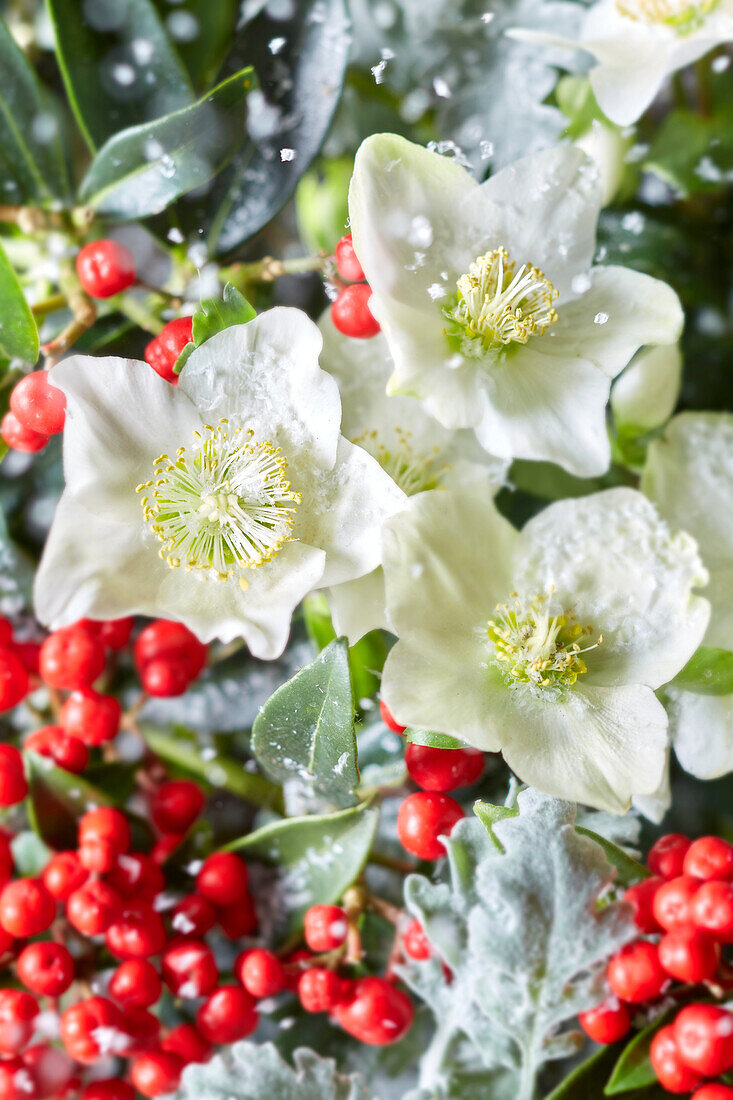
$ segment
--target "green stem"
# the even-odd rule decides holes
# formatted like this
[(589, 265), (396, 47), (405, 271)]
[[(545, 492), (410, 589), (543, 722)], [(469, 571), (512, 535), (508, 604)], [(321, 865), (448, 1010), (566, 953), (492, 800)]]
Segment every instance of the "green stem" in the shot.
[(40, 318), (48, 314), (64, 308), (69, 304), (66, 295), (62, 293), (57, 293), (46, 298), (34, 304), (31, 308), (35, 317)]
[(125, 292), (118, 295), (116, 299), (116, 303), (120, 311), (141, 328), (155, 336), (159, 335), (162, 331), (165, 323), (157, 316), (142, 302), (131, 294)]
[(279, 277), (289, 274), (298, 274), (313, 271), (323, 271), (330, 257), (324, 252), (317, 255), (281, 260), (268, 256), (259, 261), (248, 263), (237, 263), (221, 269), (220, 276), (223, 281), (230, 281), (236, 286), (245, 285), (250, 282), (257, 281), (270, 282)]

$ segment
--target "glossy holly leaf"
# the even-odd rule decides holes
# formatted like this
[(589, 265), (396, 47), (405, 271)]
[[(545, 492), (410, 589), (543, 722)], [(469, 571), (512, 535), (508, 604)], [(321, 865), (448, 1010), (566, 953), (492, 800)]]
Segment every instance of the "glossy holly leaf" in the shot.
[(315, 903), (335, 903), (361, 873), (372, 846), (378, 822), (378, 811), (363, 804), (358, 807), (327, 815), (285, 819), (269, 824), (227, 846), (226, 850), (235, 851), (247, 859), (259, 860), (276, 868), (276, 878), (274, 892), (270, 905), (276, 921), (276, 935), (279, 940), (287, 940), (300, 930), (306, 910)]
[(215, 80), (225, 56), (231, 45), (239, 15), (239, 0), (216, 0), (216, 4), (208, 0), (179, 0), (174, 5), (168, 0), (156, 0), (156, 7), (169, 36), (175, 43), (176, 51), (186, 68), (195, 87), (202, 90), (211, 85)]
[(29, 788), (28, 809), (29, 820), (34, 831), (49, 846), (58, 850), (75, 848), (77, 844), (77, 824), (79, 817), (88, 810), (99, 806), (112, 805), (114, 800), (83, 778), (54, 765), (52, 761), (34, 752), (24, 751)]
[(231, 326), (247, 323), (257, 315), (256, 311), (236, 287), (228, 282), (224, 287), (222, 297), (214, 297), (204, 300), (193, 316), (192, 327), (192, 340), (183, 349), (174, 366), (175, 373), (179, 373), (193, 350), (215, 334)]
[(0, 19), (0, 68), (2, 75), (0, 86), (0, 171), (4, 203), (43, 205), (58, 199), (69, 199), (70, 189), (67, 164), (54, 104), (11, 35), (4, 20)]
[[(574, 1025), (576, 1014), (597, 1004), (605, 994), (605, 968), (608, 958), (636, 934), (629, 907), (618, 903), (600, 906), (596, 902), (614, 873), (600, 846), (575, 830), (575, 807), (528, 789), (518, 795), (518, 815), (491, 822), (492, 837), (477, 818), (460, 821), (446, 841), (451, 881), (437, 884), (419, 875), (409, 876), (405, 886), (406, 907), (419, 919), (437, 954), (433, 959), (401, 968), (404, 976), (417, 995), (423, 997), (435, 1013), (437, 1032), (423, 1060), (423, 1085), (435, 1088), (449, 1084), (453, 1074), (500, 1068), (514, 1076), (516, 1100), (533, 1100), (540, 1070), (548, 1061), (567, 1057), (583, 1042)], [(442, 961), (453, 971), (450, 983), (444, 976)]]
[(255, 67), (261, 90), (250, 102), (250, 134), (253, 141), (226, 173), (212, 195), (211, 206), (216, 210), (207, 233), (210, 249), (217, 253), (230, 251), (259, 231), (283, 206), (322, 145), (340, 95), (350, 47), (349, 23), (345, 0), (304, 0), (292, 5), (290, 17), (284, 19), (260, 5), (256, 15), (240, 25), (225, 71), (250, 65)]
[(206, 183), (228, 163), (246, 139), (247, 108), (246, 99), (253, 86), (252, 69), (243, 69), (220, 84), (196, 103), (151, 122), (131, 127), (110, 138), (96, 156), (81, 186), (80, 197), (99, 213), (122, 220), (146, 217), (160, 212), (182, 195)]
[(441, 749), (456, 749), (465, 748), (465, 744), (449, 735), (431, 731), (423, 730), (419, 730), (408, 728), (405, 732), (405, 737), (408, 742), (418, 745)]
[[(367, 633), (349, 648), (349, 662), (355, 698), (360, 709), (370, 709), (366, 705), (362, 708), (362, 704), (378, 691), (381, 679), (381, 673), (390, 648), (387, 634), (379, 629)], [(302, 605), (303, 618), (308, 634), (316, 650), (321, 650), (330, 644), (336, 636), (326, 596), (321, 591), (308, 595)]]
[(547, 1096), (545, 1100), (588, 1100), (602, 1097), (604, 1088), (618, 1055), (619, 1046), (603, 1046), (578, 1066)]
[(699, 694), (726, 695), (733, 693), (733, 651), (702, 645), (675, 678), (673, 682), (674, 686)]
[(348, 647), (345, 639), (337, 639), (319, 654), (314, 661), (276, 691), (262, 708), (252, 727), (252, 750), (265, 773), (274, 781), (298, 780), (304, 789), (327, 800), (334, 806), (348, 806), (354, 803), (359, 777), (354, 719), (354, 702), (349, 667)]
[(649, 1055), (652, 1041), (659, 1030), (670, 1022), (676, 1011), (672, 1009), (660, 1015), (645, 1028), (637, 1033), (625, 1047), (616, 1061), (605, 1089), (605, 1095), (614, 1095), (653, 1085), (657, 1082), (657, 1076), (651, 1064)]
[(150, 0), (115, 0), (114, 4), (79, 4), (77, 0), (46, 0), (55, 37), (57, 58), (70, 104), (86, 141), (93, 152), (119, 131), (169, 114), (190, 104), (194, 97), (189, 80)]
[(2, 248), (0, 246), (0, 298), (3, 306), (0, 321), (0, 356), (7, 359), (18, 358), (35, 365), (39, 352), (39, 339), (37, 325), (18, 280)]
[(340, 1074), (333, 1060), (322, 1058), (311, 1050), (302, 1048), (295, 1051), (293, 1056), (294, 1068), (283, 1059), (272, 1043), (261, 1044), (238, 1042), (224, 1048), (205, 1064), (191, 1064), (184, 1070), (179, 1088), (172, 1096), (172, 1100), (263, 1100), (266, 1096), (273, 1100), (373, 1100), (373, 1095), (361, 1076)]

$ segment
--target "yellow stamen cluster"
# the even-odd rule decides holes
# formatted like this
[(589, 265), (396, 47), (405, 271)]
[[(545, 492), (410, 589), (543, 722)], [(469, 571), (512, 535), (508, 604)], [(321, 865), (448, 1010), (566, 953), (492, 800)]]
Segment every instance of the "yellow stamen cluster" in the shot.
[(366, 431), (351, 441), (367, 450), (380, 464), (408, 497), (437, 487), (448, 466), (439, 464), (440, 449), (436, 446), (426, 453), (417, 453), (413, 451), (410, 432), (397, 428), (395, 432), (395, 443), (389, 447), (380, 440), (378, 432), (374, 430)]
[(622, 15), (635, 21), (650, 24), (666, 24), (683, 34), (698, 29), (703, 23), (706, 17), (717, 4), (719, 0), (616, 0), (617, 8)]
[(444, 312), (453, 325), (446, 331), (447, 335), (459, 335), (463, 352), (471, 354), (471, 344), (478, 351), (501, 348), (512, 343), (526, 344), (531, 336), (543, 334), (559, 317), (553, 305), (559, 293), (541, 270), (529, 264), (522, 264), (518, 269), (505, 248), (501, 247), (480, 257), (471, 264), (468, 273), (458, 278), (455, 304)]
[(578, 677), (588, 671), (582, 655), (598, 647), (603, 641), (602, 635), (591, 645), (581, 647), (581, 640), (593, 635), (594, 628), (577, 623), (572, 612), (554, 614), (549, 611), (550, 594), (521, 599), (516, 593), (512, 593), (510, 602), (496, 606), (497, 617), (489, 621), (487, 630), (492, 649), (492, 658), (509, 678), (519, 683), (528, 683), (541, 687), (556, 685), (567, 687), (575, 683)]
[[(155, 460), (153, 478), (138, 486), (145, 521), (163, 544), (159, 555), (170, 567), (201, 570), (219, 581), (272, 561), (284, 543), (291, 539), (300, 493), (293, 491), (286, 477), (287, 463), (280, 449), (268, 441), (255, 441), (253, 430), (229, 430), (229, 422), (222, 418), (215, 427), (207, 424), (202, 432), (194, 432), (194, 447), (179, 446), (173, 458), (164, 453)], [(248, 581), (240, 574), (240, 584), (246, 589)]]

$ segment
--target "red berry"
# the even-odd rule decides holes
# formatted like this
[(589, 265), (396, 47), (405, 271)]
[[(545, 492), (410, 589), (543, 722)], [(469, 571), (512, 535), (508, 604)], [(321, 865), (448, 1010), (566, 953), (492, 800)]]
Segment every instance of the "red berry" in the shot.
[(653, 909), (654, 899), (658, 890), (664, 883), (664, 878), (654, 876), (633, 885), (626, 890), (624, 898), (632, 907), (635, 925), (642, 931), (646, 933), (652, 933), (660, 931), (661, 927), (654, 915)]
[(76, 1061), (88, 1064), (95, 1062), (103, 1054), (124, 1049), (123, 1020), (121, 1012), (109, 999), (95, 996), (83, 1000), (70, 1007), (62, 1014), (60, 1022), (60, 1036), (68, 1052)]
[(432, 948), (421, 924), (417, 919), (412, 919), (404, 931), (402, 937), (403, 952), (411, 959), (421, 961), (428, 959), (432, 953)]
[(139, 675), (142, 688), (150, 696), (163, 698), (176, 697), (185, 693), (191, 683), (191, 677), (184, 666), (174, 664), (164, 659), (157, 659), (149, 662), (141, 669)]
[(186, 345), (192, 340), (192, 329), (193, 319), (190, 315), (175, 319), (167, 323), (160, 334), (149, 342), (145, 350), (145, 360), (162, 378), (171, 383), (177, 384), (179, 376), (174, 372), (175, 363)]
[(683, 872), (684, 857), (691, 844), (690, 839), (684, 835), (672, 833), (661, 837), (650, 849), (647, 860), (647, 865), (653, 874), (666, 878), (674, 878), (680, 876)]
[(173, 1028), (166, 1037), (161, 1040), (160, 1045), (162, 1050), (177, 1054), (185, 1064), (194, 1063), (202, 1063), (208, 1060), (212, 1052), (211, 1044), (203, 1038), (192, 1024), (182, 1024)]
[(205, 859), (198, 873), (196, 881), (197, 892), (215, 905), (231, 905), (241, 900), (247, 893), (249, 877), (246, 863), (233, 853), (223, 852), (211, 855)]
[(662, 1086), (669, 1092), (676, 1094), (688, 1092), (701, 1083), (702, 1078), (696, 1072), (685, 1065), (680, 1056), (675, 1037), (675, 1030), (673, 1025), (668, 1025), (660, 1030), (653, 1038), (650, 1049), (650, 1058), (652, 1066)]
[(623, 948), (611, 960), (608, 967), (608, 979), (611, 989), (620, 1000), (630, 1003), (639, 1003), (655, 999), (662, 991), (667, 982), (667, 977), (661, 966), (656, 945), (646, 941), (638, 941)]
[(74, 961), (68, 949), (61, 944), (50, 941), (31, 943), (19, 955), (16, 966), (18, 979), (34, 994), (58, 997), (67, 990), (74, 978)]
[(209, 994), (215, 989), (219, 976), (217, 965), (212, 950), (202, 941), (185, 938), (180, 940), (172, 940), (162, 956), (162, 975), (165, 983), (174, 995), (188, 999), (194, 999)]
[(694, 984), (712, 979), (716, 972), (720, 953), (719, 945), (711, 936), (692, 926), (679, 926), (668, 932), (661, 940), (658, 947), (659, 960), (666, 973), (682, 982)]
[(86, 882), (89, 873), (81, 864), (76, 853), (69, 851), (58, 853), (52, 857), (42, 873), (42, 880), (50, 895), (57, 901), (65, 901)]
[(391, 731), (403, 735), (407, 727), (401, 725), (396, 721), (384, 700), (380, 700), (379, 706), (380, 714), (383, 722)]
[(24, 699), (28, 693), (30, 685), (28, 672), (17, 654), (6, 648), (0, 648), (0, 713), (11, 709)]
[(37, 642), (14, 642), (14, 653), (18, 658), (25, 669), (30, 675), (39, 676), (39, 665), (41, 645)]
[(137, 1100), (134, 1088), (126, 1082), (116, 1078), (109, 1079), (94, 1081), (87, 1085), (81, 1095), (81, 1100)]
[(152, 799), (151, 812), (154, 823), (162, 833), (185, 833), (200, 815), (205, 805), (206, 799), (201, 787), (193, 781), (183, 779), (166, 782), (156, 792)]
[(8, 883), (4, 888), (0, 897), (0, 924), (5, 931), (18, 938), (29, 938), (45, 931), (52, 925), (56, 912), (55, 902), (42, 881), (32, 878), (25, 878)]
[(22, 755), (16, 747), (3, 742), (0, 746), (0, 806), (5, 807), (15, 805), (26, 797), (28, 790)]
[(59, 715), (59, 723), (68, 734), (75, 736), (92, 748), (101, 745), (115, 737), (119, 729), (121, 714), (121, 706), (117, 699), (111, 696), (101, 694), (91, 689), (82, 689), (72, 693), (62, 705)]
[(0, 647), (12, 647), (14, 643), (14, 630), (11, 622), (6, 616), (0, 615)]
[(252, 1033), (257, 1027), (259, 1019), (254, 1000), (250, 994), (239, 986), (221, 986), (210, 994), (198, 1010), (196, 1016), (196, 1028), (211, 1043), (231, 1043)]
[(88, 687), (101, 675), (105, 666), (105, 651), (101, 643), (83, 627), (71, 626), (56, 631), (48, 636), (42, 644), (39, 664), (41, 677), (50, 688), (73, 691)]
[(107, 874), (107, 881), (123, 899), (134, 899), (137, 903), (152, 902), (165, 888), (165, 876), (150, 855), (137, 852), (128, 852), (119, 855), (114, 866)]
[(699, 880), (686, 875), (682, 875), (668, 881), (657, 890), (652, 903), (653, 916), (661, 927), (668, 930), (681, 925), (691, 923), (691, 903), (700, 886)]
[(287, 978), (284, 968), (279, 958), (271, 951), (264, 949), (253, 949), (242, 953), (234, 963), (234, 974), (246, 990), (254, 997), (259, 999), (277, 995), (286, 988)]
[(397, 835), (402, 845), (407, 851), (421, 859), (438, 859), (445, 854), (445, 847), (438, 837), (449, 835), (455, 825), (464, 815), (463, 809), (453, 799), (446, 795), (432, 792), (419, 792), (406, 797), (400, 807), (397, 820)]
[(79, 774), (84, 771), (88, 763), (89, 755), (87, 747), (79, 738), (69, 735), (59, 726), (49, 725), (40, 728), (30, 734), (24, 742), (24, 748), (37, 753), (54, 761), (57, 765), (65, 770), (75, 774)]
[(355, 338), (370, 338), (380, 332), (380, 325), (373, 315), (369, 305), (372, 294), (371, 289), (365, 282), (348, 286), (341, 290), (331, 306), (331, 319), (336, 329), (344, 335)]
[(337, 269), (342, 278), (348, 281), (356, 283), (363, 282), (365, 278), (364, 272), (355, 254), (352, 237), (350, 233), (343, 236), (336, 245), (335, 252), (335, 257)]
[(163, 660), (184, 669), (190, 680), (196, 679), (205, 666), (208, 652), (206, 646), (202, 644), (190, 630), (182, 624), (170, 620), (158, 619), (146, 626), (137, 638), (134, 648), (134, 660), (139, 672), (152, 661)]
[(134, 1086), (144, 1097), (156, 1097), (174, 1091), (177, 1087), (184, 1064), (181, 1058), (175, 1053), (160, 1051), (142, 1055), (133, 1063), (130, 1074)]
[(206, 934), (216, 923), (216, 912), (210, 902), (200, 895), (195, 893), (183, 898), (172, 911), (171, 927), (180, 935), (200, 937)]
[(131, 1007), (148, 1008), (156, 1003), (160, 997), (162, 990), (161, 980), (155, 967), (146, 959), (135, 958), (123, 962), (112, 975), (108, 987), (110, 996), (123, 1007)]
[(104, 934), (120, 913), (121, 901), (116, 892), (104, 882), (97, 880), (86, 883), (72, 893), (67, 902), (67, 918), (75, 929), (86, 936), (94, 936)]
[(226, 906), (217, 907), (217, 918), (219, 926), (229, 940), (238, 940), (245, 936), (251, 935), (257, 930), (257, 914), (251, 895), (247, 894), (239, 901)]
[(733, 845), (721, 838), (713, 836), (706, 836), (694, 841), (686, 853), (684, 860), (684, 873), (703, 880), (733, 880)]
[(585, 1032), (593, 1041), (604, 1044), (615, 1043), (624, 1037), (631, 1028), (631, 1017), (627, 1006), (616, 997), (612, 995), (595, 1008), (579, 1014), (578, 1018), (581, 1026)]
[(733, 943), (733, 883), (720, 881), (711, 881), (701, 884), (690, 904), (690, 915), (692, 923), (697, 927), (711, 934), (714, 938), (723, 943)]
[(681, 1059), (690, 1068), (707, 1077), (714, 1077), (728, 1072), (733, 1066), (733, 1014), (713, 1004), (691, 1004), (681, 1009), (674, 1022), (674, 1036)]
[(408, 744), (405, 751), (405, 761), (409, 775), (418, 786), (425, 790), (445, 793), (460, 787), (472, 785), (479, 779), (483, 770), (484, 754), (476, 749), (461, 749), (449, 750), (413, 744)]
[(134, 284), (137, 279), (134, 258), (128, 248), (116, 241), (104, 239), (87, 243), (79, 252), (76, 258), (76, 270), (84, 291), (93, 298), (104, 299), (111, 297), (123, 291)]
[(27, 1048), (22, 1055), (22, 1061), (30, 1072), (37, 1086), (37, 1094), (42, 1097), (59, 1097), (62, 1089), (69, 1085), (74, 1073), (74, 1063), (65, 1050), (43, 1043), (39, 1043)]
[(155, 842), (151, 852), (151, 856), (154, 862), (159, 866), (165, 864), (185, 839), (185, 835), (177, 834), (163, 835)]
[(79, 821), (78, 830), (80, 862), (89, 870), (100, 872), (111, 871), (116, 864), (118, 856), (128, 851), (131, 839), (129, 822), (123, 812), (111, 807), (100, 807), (84, 814)]
[(398, 1041), (409, 1029), (414, 1019), (414, 1009), (410, 998), (386, 979), (377, 977), (368, 977), (357, 980), (352, 987), (349, 999), (334, 1008), (334, 1017), (346, 1032), (362, 1042), (372, 1045), (386, 1045)]
[(0, 1053), (5, 1054), (17, 1054), (27, 1045), (33, 1033), (35, 1019), (39, 1012), (39, 1008), (35, 998), (28, 993), (14, 989), (0, 989)]
[(42, 450), (48, 442), (49, 437), (27, 428), (20, 422), (13, 412), (8, 411), (3, 417), (0, 423), (0, 434), (9, 448), (24, 453), (36, 453)]
[(48, 373), (44, 371), (36, 371), (27, 375), (16, 384), (10, 396), (10, 409), (23, 427), (46, 437), (62, 432), (64, 426), (66, 406), (66, 397), (63, 391), (50, 383)]
[(695, 1091), (690, 1100), (733, 1100), (733, 1086), (726, 1085), (722, 1083), (715, 1082), (705, 1084)]
[(0, 1061), (0, 1100), (36, 1100), (39, 1096), (38, 1086), (31, 1068), (27, 1066), (21, 1058), (15, 1057)]
[(158, 1018), (146, 1009), (128, 1006), (125, 1010), (122, 1017), (122, 1026), (126, 1040), (122, 1041), (125, 1056), (129, 1057), (144, 1054), (156, 1049), (158, 1045), (160, 1028), (160, 1022)]
[(334, 950), (342, 945), (346, 940), (348, 925), (345, 911), (340, 907), (333, 905), (318, 905), (310, 907), (306, 912), (304, 919), (304, 937), (307, 945), (314, 953), (322, 953)]
[(0, 889), (12, 878), (14, 867), (14, 862), (10, 842), (13, 836), (0, 830)]
[(298, 983), (298, 996), (301, 1004), (305, 1011), (312, 1013), (331, 1012), (340, 1004), (348, 987), (347, 983), (336, 973), (323, 967), (314, 967), (305, 971), (300, 977)]
[(122, 649), (127, 645), (134, 625), (134, 617), (125, 617), (121, 619), (100, 621), (98, 625), (98, 636), (106, 648), (114, 651)]
[(107, 928), (105, 939), (107, 950), (117, 959), (138, 959), (156, 955), (162, 951), (166, 942), (166, 932), (162, 918), (151, 906), (143, 904), (128, 908)]

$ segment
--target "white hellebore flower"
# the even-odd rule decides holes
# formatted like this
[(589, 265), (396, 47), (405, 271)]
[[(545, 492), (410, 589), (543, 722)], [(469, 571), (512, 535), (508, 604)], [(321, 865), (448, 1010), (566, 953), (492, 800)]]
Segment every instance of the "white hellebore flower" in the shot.
[(691, 590), (708, 579), (691, 536), (671, 532), (641, 492), (620, 488), (552, 504), (518, 532), (488, 502), (480, 503), (469, 489), (422, 495), (384, 525), (384, 562), (388, 607), (399, 637), (386, 662), (381, 693), (398, 723), (446, 733), (485, 751), (500, 752), (521, 780), (550, 794), (614, 812), (624, 812), (634, 795), (656, 794), (664, 776), (668, 744), (666, 712), (653, 691), (675, 675), (696, 649), (708, 623), (709, 604)]
[(493, 455), (553, 461), (580, 477), (604, 473), (611, 459), (604, 415), (611, 382), (641, 345), (675, 342), (683, 322), (679, 299), (669, 286), (648, 276), (616, 266), (591, 268), (601, 196), (597, 173), (582, 150), (564, 145), (523, 159), (480, 185), (458, 164), (391, 134), (367, 138), (358, 152), (348, 200), (354, 245), (372, 290), (371, 308), (380, 322), (396, 366), (388, 388), (422, 398), (430, 413), (447, 428), (473, 428), (481, 445)]
[[(733, 650), (733, 415), (726, 413), (690, 413), (675, 416), (660, 439), (650, 445), (641, 483), (642, 489), (672, 525), (683, 527), (694, 534), (710, 576), (710, 583), (706, 592), (712, 607), (711, 620), (703, 642), (707, 646)], [(670, 686), (666, 690), (675, 753), (684, 769), (700, 778), (711, 779), (733, 771), (733, 695), (703, 694)]]
[(733, 41), (733, 0), (597, 0), (586, 15), (577, 41), (519, 27), (506, 31), (509, 36), (525, 42), (536, 41), (551, 47), (564, 47), (586, 51), (598, 61), (590, 73), (590, 79), (598, 104), (609, 119), (624, 127), (636, 121), (653, 101), (668, 76), (702, 57), (721, 44)]
[[(482, 450), (472, 431), (446, 429), (427, 413), (421, 403), (410, 397), (387, 394), (386, 387), (393, 366), (383, 334), (367, 340), (352, 340), (337, 331), (327, 310), (319, 321), (324, 343), (320, 363), (338, 382), (342, 403), (342, 431), (346, 438), (367, 450), (390, 475), (404, 495), (403, 503), (418, 493), (442, 489), (450, 485), (473, 484), (477, 495), (490, 499), (503, 482), (508, 465)], [(329, 589), (329, 603), (337, 633), (347, 635), (352, 643), (368, 631), (377, 628), (391, 629), (386, 612), (383, 571), (377, 568), (367, 575)]]
[(380, 535), (383, 519), (401, 504), (402, 495), (374, 458), (339, 435), (341, 409), (337, 385), (317, 364), (322, 341), (317, 326), (297, 309), (277, 308), (213, 336), (190, 355), (177, 388), (167, 383), (143, 362), (74, 356), (53, 369), (53, 382), (67, 394), (68, 408), (64, 439), (65, 486), (37, 575), (35, 599), (38, 618), (55, 628), (83, 617), (113, 618), (135, 613), (179, 619), (203, 640), (244, 638), (255, 657), (276, 658), (286, 645), (293, 609), (311, 589), (343, 582), (371, 571), (381, 560)]
[(667, 421), (674, 411), (679, 396), (682, 372), (682, 356), (678, 345), (645, 348), (615, 381), (611, 393), (611, 406), (617, 427), (638, 434), (652, 431)]

